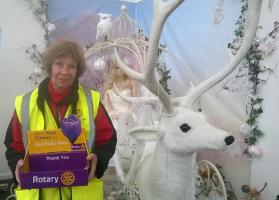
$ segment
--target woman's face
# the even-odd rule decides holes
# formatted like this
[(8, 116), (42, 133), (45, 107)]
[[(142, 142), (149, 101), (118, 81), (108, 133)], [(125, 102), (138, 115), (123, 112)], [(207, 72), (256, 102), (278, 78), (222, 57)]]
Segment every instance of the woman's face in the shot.
[(77, 64), (75, 60), (69, 55), (64, 55), (66, 56), (62, 56), (55, 59), (51, 66), (51, 70), (50, 77), (51, 82), (55, 90), (59, 92), (60, 90), (61, 92), (63, 91), (70, 88), (73, 84), (74, 81), (77, 73)]

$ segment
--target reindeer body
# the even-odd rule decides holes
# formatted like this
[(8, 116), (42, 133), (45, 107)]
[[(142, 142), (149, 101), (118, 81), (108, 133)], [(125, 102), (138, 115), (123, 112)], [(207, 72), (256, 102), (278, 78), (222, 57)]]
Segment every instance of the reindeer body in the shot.
[(194, 173), (193, 162), (194, 164), (195, 153), (184, 154), (177, 154), (169, 153), (165, 152), (165, 149), (160, 149), (160, 146), (153, 155), (147, 155), (144, 160), (138, 171), (137, 176), (137, 180), (136, 182), (140, 192), (140, 198), (144, 200), (165, 200), (169, 199), (184, 200), (193, 200), (195, 192), (194, 179), (193, 175)]

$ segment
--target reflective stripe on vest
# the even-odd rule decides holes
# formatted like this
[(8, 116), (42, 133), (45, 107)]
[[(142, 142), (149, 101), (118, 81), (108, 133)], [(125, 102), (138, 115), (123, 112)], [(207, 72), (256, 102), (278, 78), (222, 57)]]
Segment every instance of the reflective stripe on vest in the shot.
[[(36, 101), (38, 93), (38, 89), (33, 90), (35, 91), (30, 92), (23, 96), (17, 96), (15, 105), (17, 114), (22, 126), (22, 137), (25, 148), (27, 148), (27, 132), (30, 130), (44, 130), (46, 125), (44, 120), (53, 121), (49, 118), (53, 118), (49, 107), (45, 101), (45, 113), (48, 117), (42, 115), (36, 104)], [(94, 147), (95, 143), (95, 125), (94, 118), (96, 117), (100, 99), (100, 95), (98, 92), (91, 90), (82, 88), (80, 85), (78, 90), (79, 96), (79, 101), (77, 104), (77, 108), (79, 107), (81, 115), (80, 118), (82, 127), (86, 129), (87, 146), (91, 151)], [(72, 107), (70, 105), (65, 115), (66, 118), (71, 112)], [(30, 121), (30, 117), (32, 115), (36, 116), (36, 120), (34, 122), (33, 116), (31, 119), (32, 121)], [(51, 126), (54, 126), (53, 122)]]
[(89, 112), (89, 122), (90, 128), (89, 135), (87, 141), (87, 147), (93, 151), (95, 144), (95, 125), (93, 115), (94, 110), (93, 105), (92, 95), (90, 90), (88, 89), (84, 89), (84, 90), (86, 97), (87, 104)]
[(32, 93), (33, 92), (30, 92), (25, 95), (24, 95), (22, 99), (21, 112), (21, 119), (23, 123), (21, 123), (22, 127), (22, 138), (24, 145), (25, 149), (27, 146), (27, 134), (23, 134), (28, 132), (30, 127), (30, 118), (29, 111), (30, 97)]

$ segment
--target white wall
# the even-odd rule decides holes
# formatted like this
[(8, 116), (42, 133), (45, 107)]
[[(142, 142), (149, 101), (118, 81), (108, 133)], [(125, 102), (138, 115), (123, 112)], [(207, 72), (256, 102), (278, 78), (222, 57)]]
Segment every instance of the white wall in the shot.
[[(262, 130), (265, 134), (264, 138), (259, 141), (262, 147), (264, 152), (262, 157), (254, 160), (251, 166), (251, 185), (260, 189), (267, 181), (267, 187), (263, 193), (263, 199), (271, 200), (275, 200), (276, 195), (279, 195), (279, 176), (278, 172), (279, 166), (278, 145), (279, 137), (279, 125), (278, 121), (279, 117), (279, 109), (278, 105), (279, 99), (279, 93), (278, 89), (279, 83), (279, 72), (278, 67), (277, 69), (267, 82), (262, 93), (264, 100), (264, 106), (263, 104), (264, 112), (259, 123)], [(279, 59), (279, 53), (276, 53), (277, 59)]]
[[(262, 157), (254, 160), (251, 165), (251, 185), (259, 189), (267, 182), (267, 188), (263, 191), (262, 198), (264, 200), (275, 200), (277, 195), (279, 195), (279, 177), (278, 173), (279, 163), (278, 149), (279, 133), (279, 108), (278, 104), (279, 100), (279, 93), (278, 89), (279, 83), (279, 71), (278, 67), (279, 59), (279, 49), (277, 49), (272, 55), (265, 60), (266, 66), (270, 66), (274, 67), (274, 71), (271, 75), (269, 79), (262, 89), (261, 94), (264, 99), (263, 108), (264, 112), (261, 117), (259, 121), (260, 128), (265, 134), (264, 138), (259, 141), (263, 149), (264, 153)], [(261, 24), (263, 24), (263, 31), (272, 31), (274, 21), (279, 21), (278, 11), (279, 9), (279, 2), (274, 0), (274, 6), (272, 12), (270, 12), (266, 9), (268, 1), (264, 1), (263, 10), (263, 14), (261, 17)], [(279, 48), (279, 41), (276, 41), (277, 48)], [(279, 33), (278, 36), (279, 39)]]
[(5, 154), (6, 148), (3, 143), (5, 135), (14, 107), (14, 100), (15, 96), (26, 92), (31, 89), (32, 85), (28, 78), (34, 67), (33, 63), (25, 52), (25, 50), (32, 43), (36, 44), (40, 47), (44, 47), (43, 29), (39, 23), (36, 20), (31, 11), (28, 7), (25, 1), (11, 0), (8, 1), (0, 0), (0, 27), (1, 31), (0, 48), (0, 95), (0, 144), (0, 180), (12, 176), (6, 162)]

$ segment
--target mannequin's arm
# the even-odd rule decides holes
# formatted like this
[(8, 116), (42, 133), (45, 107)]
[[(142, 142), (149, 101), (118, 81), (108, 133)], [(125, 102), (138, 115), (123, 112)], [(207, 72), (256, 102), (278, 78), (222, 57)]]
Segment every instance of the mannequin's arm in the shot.
[(116, 119), (118, 118), (118, 114), (117, 111), (115, 111), (112, 107), (110, 99), (108, 92), (105, 92), (104, 97), (104, 104), (105, 108), (109, 115), (112, 119)]

